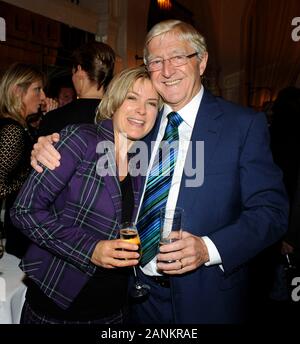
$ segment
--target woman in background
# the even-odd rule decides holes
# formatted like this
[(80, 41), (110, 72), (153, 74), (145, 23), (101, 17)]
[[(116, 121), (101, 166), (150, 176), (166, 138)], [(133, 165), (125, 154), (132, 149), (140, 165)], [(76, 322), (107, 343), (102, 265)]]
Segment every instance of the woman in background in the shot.
[(6, 208), (4, 224), (6, 239), (6, 251), (19, 257), (23, 256), (30, 241), (18, 229), (13, 226), (9, 215), (9, 211), (21, 187), (28, 176), (30, 169), (30, 154), (33, 144), (33, 140), (30, 134), (26, 120), (29, 115), (37, 113), (42, 103), (48, 103), (43, 90), (44, 84), (44, 75), (37, 67), (21, 63), (15, 63), (9, 67), (1, 79), (0, 88), (0, 192), (1, 208)]
[(40, 124), (39, 131), (40, 136), (59, 132), (66, 126), (70, 124), (89, 123), (94, 123), (97, 108), (113, 75), (115, 58), (115, 54), (112, 48), (107, 44), (100, 42), (90, 42), (81, 46), (74, 51), (72, 55), (72, 81), (77, 94), (77, 99), (53, 111), (49, 112), (43, 116)]

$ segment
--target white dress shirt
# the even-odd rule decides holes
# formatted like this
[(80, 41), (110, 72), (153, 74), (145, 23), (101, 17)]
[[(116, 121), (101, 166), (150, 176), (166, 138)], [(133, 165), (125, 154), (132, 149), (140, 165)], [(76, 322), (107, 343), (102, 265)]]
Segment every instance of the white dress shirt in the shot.
[[(171, 209), (176, 207), (178, 198), (183, 171), (188, 149), (198, 110), (203, 96), (204, 89), (202, 85), (201, 88), (197, 95), (185, 106), (180, 110), (176, 112), (182, 117), (183, 121), (178, 128), (179, 138), (179, 142), (178, 153), (175, 167), (170, 189), (168, 196), (166, 207)], [(150, 161), (147, 174), (147, 178), (152, 167), (154, 159), (160, 143), (163, 137), (168, 122), (167, 115), (174, 110), (168, 105), (164, 105), (164, 107), (159, 130), (153, 150)], [(201, 239), (203, 239), (207, 247), (209, 255), (209, 261), (205, 265), (221, 264), (221, 257), (214, 243), (206, 235)], [(156, 257), (155, 256), (149, 263), (142, 268), (143, 272), (148, 275), (161, 275), (157, 270), (156, 261)], [(143, 192), (142, 199), (143, 199), (147, 182), (147, 179)]]

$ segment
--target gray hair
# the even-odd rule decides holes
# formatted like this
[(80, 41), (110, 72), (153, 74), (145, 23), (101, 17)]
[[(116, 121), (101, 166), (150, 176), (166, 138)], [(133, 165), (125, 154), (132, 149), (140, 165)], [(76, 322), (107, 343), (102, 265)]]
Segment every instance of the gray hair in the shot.
[(191, 46), (195, 51), (199, 53), (200, 58), (207, 52), (207, 48), (206, 44), (205, 39), (193, 26), (189, 24), (179, 20), (175, 20), (171, 19), (173, 20), (168, 20), (160, 22), (152, 27), (152, 28), (148, 33), (145, 40), (144, 49), (144, 62), (146, 66), (147, 64), (149, 55), (148, 46), (151, 40), (155, 37), (172, 31), (178, 35), (179, 40), (189, 42)]

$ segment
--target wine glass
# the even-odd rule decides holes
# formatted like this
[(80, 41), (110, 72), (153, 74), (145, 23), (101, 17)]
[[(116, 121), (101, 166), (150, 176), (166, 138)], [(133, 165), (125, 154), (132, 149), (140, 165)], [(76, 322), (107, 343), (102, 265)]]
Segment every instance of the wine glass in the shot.
[[(130, 222), (126, 222), (121, 225), (120, 234), (120, 238), (125, 241), (138, 245), (139, 249), (138, 250), (140, 257), (142, 253), (141, 248), (140, 238), (135, 223)], [(139, 298), (145, 296), (149, 293), (150, 287), (149, 285), (145, 284), (139, 279), (137, 273), (136, 268), (137, 267), (133, 266), (134, 278), (135, 281), (134, 284), (130, 290), (130, 296), (134, 298)]]

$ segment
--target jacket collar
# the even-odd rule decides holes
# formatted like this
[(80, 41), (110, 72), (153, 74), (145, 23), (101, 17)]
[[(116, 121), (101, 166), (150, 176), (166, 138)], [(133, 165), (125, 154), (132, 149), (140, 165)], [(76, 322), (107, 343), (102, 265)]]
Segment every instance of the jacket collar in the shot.
[(97, 132), (104, 140), (108, 140), (109, 141), (114, 142), (114, 136), (113, 123), (111, 119), (107, 119), (98, 123), (97, 128)]

